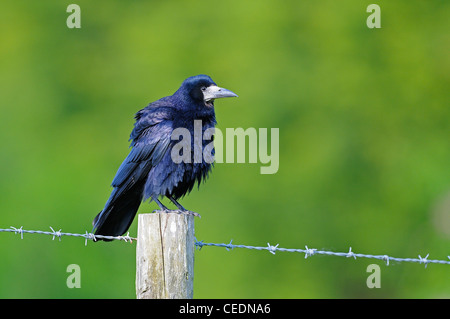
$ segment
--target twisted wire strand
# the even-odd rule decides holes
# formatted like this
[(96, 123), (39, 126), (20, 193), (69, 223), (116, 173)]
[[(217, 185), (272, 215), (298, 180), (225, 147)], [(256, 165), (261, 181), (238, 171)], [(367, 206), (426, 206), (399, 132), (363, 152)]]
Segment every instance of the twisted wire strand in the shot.
[(101, 239), (118, 240), (132, 243), (132, 241), (137, 239), (129, 236), (128, 232), (126, 236), (116, 236), (96, 235), (92, 233), (87, 232), (87, 231), (83, 234), (63, 232), (62, 233), (60, 228), (57, 232), (50, 226), (51, 231), (31, 230), (25, 230), (22, 226), (18, 228), (12, 226), (8, 229), (0, 229), (0, 232), (12, 232), (16, 234), (20, 234), (22, 240), (24, 233), (31, 234), (39, 234), (48, 235), (52, 236), (52, 240), (58, 238), (60, 242), (62, 236), (82, 237), (85, 238), (85, 245), (87, 245), (87, 241), (90, 240), (96, 241), (97, 239)]
[(436, 264), (445, 264), (450, 265), (450, 256), (448, 256), (449, 260), (444, 260), (428, 259), (429, 253), (424, 257), (418, 254), (418, 258), (404, 258), (394, 257), (387, 255), (374, 255), (370, 254), (354, 253), (350, 247), (348, 252), (337, 252), (322, 250), (308, 248), (306, 245), (304, 249), (295, 249), (278, 247), (280, 244), (272, 245), (269, 243), (265, 246), (258, 246), (238, 245), (232, 244), (232, 240), (227, 244), (205, 243), (205, 242), (196, 240), (195, 245), (199, 250), (205, 246), (223, 247), (229, 250), (236, 248), (240, 248), (258, 250), (266, 250), (273, 254), (274, 254), (278, 251), (285, 252), (296, 252), (305, 254), (305, 258), (315, 255), (325, 255), (342, 257), (353, 258), (365, 258), (381, 260), (385, 262), (388, 267), (391, 261), (402, 262), (409, 262), (423, 264), (426, 266), (431, 263)]

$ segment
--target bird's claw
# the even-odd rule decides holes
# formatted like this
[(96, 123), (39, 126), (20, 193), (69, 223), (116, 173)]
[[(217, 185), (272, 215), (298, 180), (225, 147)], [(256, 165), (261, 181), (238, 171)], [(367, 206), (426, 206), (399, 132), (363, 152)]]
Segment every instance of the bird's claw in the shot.
[(168, 209), (166, 210), (153, 210), (153, 213), (170, 213), (183, 214), (201, 218), (201, 215), (195, 212), (187, 210), (179, 210), (181, 209), (173, 210)]
[(187, 210), (176, 210), (173, 212), (178, 212), (178, 214), (184, 214), (190, 216), (198, 217), (201, 218), (201, 215), (195, 212)]

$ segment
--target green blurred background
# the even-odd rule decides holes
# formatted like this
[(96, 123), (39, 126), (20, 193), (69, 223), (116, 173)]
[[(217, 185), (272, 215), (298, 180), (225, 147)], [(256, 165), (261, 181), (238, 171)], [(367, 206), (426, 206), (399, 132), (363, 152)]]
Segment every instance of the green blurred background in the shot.
[[(196, 220), (196, 238), (209, 242), (266, 246), (268, 242), (289, 248), (313, 248), (364, 253), (408, 257), (430, 254), (431, 259), (446, 259), (450, 252), (450, 214), (449, 1), (377, 1), (381, 8), (381, 30), (366, 27), (368, 1), (152, 1), (81, 1), (76, 2), (81, 8), (81, 29), (67, 29), (67, 7), (71, 2), (43, 1), (2, 1), (0, 13), (0, 228), (19, 227), (80, 233), (91, 230), (91, 221), (107, 200), (116, 170), (128, 152), (128, 137), (132, 129), (134, 113), (156, 99), (173, 93), (186, 77), (205, 72), (221, 85), (237, 93), (240, 97), (216, 102), (218, 128), (280, 128), (280, 165), (277, 175), (260, 175), (260, 164), (217, 164), (207, 183), (180, 202), (203, 216)], [(205, 247), (196, 253), (194, 297), (202, 298), (450, 298), (450, 266), (393, 263), (388, 267), (374, 260), (318, 256), (306, 259), (301, 254)], [(63, 237), (61, 242), (48, 236), (0, 233), (0, 298), (135, 298), (135, 243), (88, 243), (86, 248), (82, 238)], [(368, 289), (366, 267), (373, 262), (381, 266), (381, 289)], [(74, 263), (81, 266), (81, 289), (66, 288), (67, 266)], [(157, 205), (144, 203), (139, 212), (151, 212)], [(136, 220), (129, 233), (136, 235)]]

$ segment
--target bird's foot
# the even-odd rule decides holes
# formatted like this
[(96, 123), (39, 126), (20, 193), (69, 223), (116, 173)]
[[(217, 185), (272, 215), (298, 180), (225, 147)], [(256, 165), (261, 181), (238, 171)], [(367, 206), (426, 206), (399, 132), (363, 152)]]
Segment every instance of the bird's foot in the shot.
[(201, 218), (201, 215), (195, 212), (187, 210), (182, 210), (178, 209), (178, 210), (173, 211), (176, 212), (179, 214), (184, 214), (190, 216), (198, 217)]
[(175, 210), (165, 209), (163, 210), (153, 210), (153, 213), (170, 213), (183, 214), (192, 216), (201, 218), (201, 215), (195, 212), (187, 210), (181, 210), (179, 209)]

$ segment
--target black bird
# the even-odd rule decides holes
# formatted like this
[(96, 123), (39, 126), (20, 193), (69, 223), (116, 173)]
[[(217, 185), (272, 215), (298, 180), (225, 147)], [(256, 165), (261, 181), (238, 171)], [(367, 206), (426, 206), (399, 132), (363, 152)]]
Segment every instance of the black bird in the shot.
[[(200, 185), (201, 181), (206, 179), (211, 169), (211, 164), (203, 158), (199, 161), (194, 161), (194, 151), (191, 151), (191, 161), (174, 161), (171, 154), (174, 145), (180, 142), (172, 139), (172, 132), (178, 128), (184, 128), (189, 130), (191, 136), (190, 147), (194, 150), (194, 120), (201, 120), (202, 132), (209, 128), (214, 128), (216, 123), (214, 107), (214, 100), (218, 98), (231, 97), (236, 97), (236, 94), (226, 89), (218, 87), (208, 75), (197, 75), (186, 79), (175, 93), (151, 103), (135, 115), (136, 122), (130, 136), (132, 149), (119, 168), (112, 182), (113, 190), (102, 211), (95, 217), (93, 224), (96, 235), (120, 236), (124, 234), (130, 226), (142, 201), (149, 199), (155, 201), (162, 211), (172, 212), (157, 199), (165, 196), (177, 206), (176, 212), (199, 215), (187, 210), (176, 201), (191, 191), (196, 182)], [(212, 141), (202, 140), (202, 150)]]

